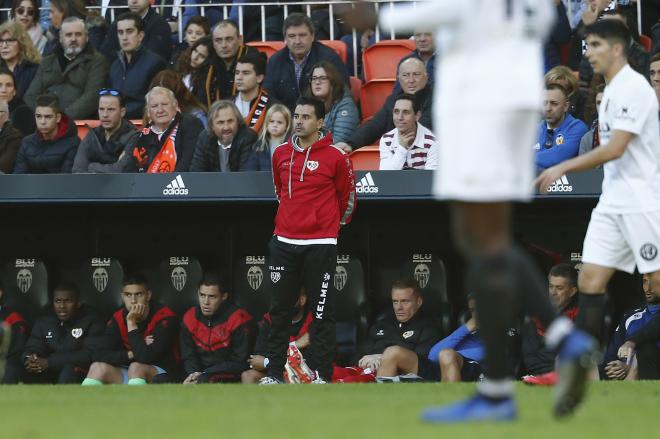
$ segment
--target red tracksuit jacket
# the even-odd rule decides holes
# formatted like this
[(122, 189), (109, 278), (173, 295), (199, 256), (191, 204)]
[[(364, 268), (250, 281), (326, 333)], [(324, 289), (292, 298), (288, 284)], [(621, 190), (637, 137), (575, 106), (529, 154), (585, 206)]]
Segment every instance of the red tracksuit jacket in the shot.
[(326, 132), (322, 138), (308, 148), (303, 150), (297, 146), (297, 136), (293, 135), (288, 142), (277, 147), (273, 155), (273, 174), (276, 196), (280, 203), (275, 220), (275, 235), (291, 239), (304, 239), (337, 238), (340, 227), (349, 223), (356, 206), (355, 179), (350, 159), (342, 150), (332, 145), (332, 135)]

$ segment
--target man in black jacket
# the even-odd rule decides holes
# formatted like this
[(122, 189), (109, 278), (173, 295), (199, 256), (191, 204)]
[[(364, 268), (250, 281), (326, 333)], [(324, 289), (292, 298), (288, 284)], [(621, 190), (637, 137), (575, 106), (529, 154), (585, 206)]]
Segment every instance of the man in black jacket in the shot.
[(198, 291), (199, 306), (192, 307), (184, 314), (180, 336), (181, 353), (186, 377), (183, 384), (192, 384), (240, 381), (241, 373), (248, 368), (248, 360), (255, 334), (255, 324), (253, 318), (243, 309), (236, 306), (232, 301), (224, 283), (218, 276), (212, 273), (206, 273), (200, 283)]
[(223, 100), (214, 103), (211, 107), (209, 113), (209, 128), (201, 132), (198, 138), (190, 168), (190, 172), (224, 172), (247, 171), (246, 164), (251, 150), (257, 139), (256, 133), (246, 127), (245, 122), (235, 104), (231, 101)]
[(345, 65), (333, 50), (314, 40), (315, 36), (314, 25), (309, 17), (300, 13), (292, 13), (285, 20), (283, 26), (286, 47), (271, 56), (266, 69), (267, 73), (263, 86), (268, 92), (272, 99), (280, 102), (287, 106), (293, 112), (297, 100), (307, 86), (312, 67), (321, 61), (329, 61), (341, 72), (345, 83), (348, 84), (348, 78)]
[(144, 26), (140, 16), (132, 12), (128, 12), (119, 16), (116, 21), (116, 29), (121, 49), (110, 68), (109, 79), (111, 87), (121, 92), (126, 102), (126, 117), (130, 119), (142, 118), (144, 114), (145, 97), (151, 81), (156, 74), (167, 67), (166, 60), (146, 47), (143, 43), (145, 37)]
[(358, 363), (361, 368), (377, 371), (377, 377), (387, 379), (397, 375), (414, 374), (429, 380), (439, 380), (439, 366), (428, 359), (429, 350), (441, 337), (439, 330), (432, 320), (424, 316), (420, 311), (423, 302), (421, 290), (417, 282), (413, 278), (394, 282), (391, 295), (393, 308), (393, 312), (387, 314), (376, 322), (369, 331), (369, 338), (370, 346), (367, 351), (371, 353), (363, 356)]
[(176, 339), (178, 332), (178, 318), (170, 308), (151, 300), (152, 294), (146, 279), (140, 275), (129, 275), (123, 279), (122, 296), (124, 306), (116, 311), (108, 323), (103, 338), (99, 343), (83, 385), (119, 384), (140, 385), (156, 382), (177, 381), (179, 376), (179, 364), (176, 346)]
[(23, 362), (26, 372), (25, 381), (30, 382), (66, 384), (80, 384), (84, 378), (91, 362), (93, 339), (103, 334), (104, 328), (103, 322), (97, 313), (88, 307), (80, 303), (80, 294), (76, 285), (69, 283), (61, 283), (53, 291), (53, 313), (37, 319), (25, 347)]
[(13, 171), (17, 154), (20, 147), (23, 135), (17, 128), (15, 128), (9, 119), (9, 108), (7, 102), (8, 101), (0, 100), (0, 173), (10, 173)]
[[(432, 131), (433, 127), (432, 107), (433, 103), (433, 88), (428, 82), (428, 75), (424, 62), (418, 58), (410, 57), (405, 59), (399, 64), (397, 79), (402, 91), (407, 94), (415, 95), (420, 107), (421, 116), (419, 120), (420, 124)], [(398, 93), (394, 91), (387, 99), (379, 111), (369, 120), (358, 127), (346, 143), (341, 142), (335, 145), (348, 152), (369, 145), (375, 144), (382, 135), (395, 128), (392, 115), (394, 106)]]

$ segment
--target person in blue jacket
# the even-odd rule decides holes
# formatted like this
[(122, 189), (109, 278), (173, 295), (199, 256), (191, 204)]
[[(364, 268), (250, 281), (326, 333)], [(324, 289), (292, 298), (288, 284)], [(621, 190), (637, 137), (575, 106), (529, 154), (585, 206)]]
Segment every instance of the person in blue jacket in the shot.
[(440, 369), (440, 377), (442, 382), (477, 381), (483, 372), (480, 363), (484, 357), (484, 347), (479, 335), (475, 299), (469, 295), (468, 300), (468, 307), (471, 317), (466, 323), (462, 325), (451, 334), (434, 345), (429, 352), (428, 359), (433, 362), (439, 363)]
[(546, 89), (546, 95), (544, 101), (544, 120), (540, 122), (538, 141), (534, 147), (536, 151), (535, 162), (538, 169), (543, 170), (578, 155), (579, 147), (582, 136), (588, 131), (587, 125), (580, 120), (575, 118), (568, 112), (569, 102), (566, 90), (559, 84), (547, 84)]

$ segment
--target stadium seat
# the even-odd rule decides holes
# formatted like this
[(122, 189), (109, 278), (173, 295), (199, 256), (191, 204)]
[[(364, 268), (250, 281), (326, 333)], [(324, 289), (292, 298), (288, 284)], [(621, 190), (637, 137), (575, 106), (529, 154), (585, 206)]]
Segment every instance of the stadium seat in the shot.
[(362, 80), (354, 76), (350, 76), (349, 79), (350, 87), (353, 99), (356, 103), (357, 104), (359, 104), (360, 100), (360, 90), (362, 86)]
[(35, 318), (44, 313), (48, 309), (49, 301), (49, 276), (47, 268), (42, 260), (31, 258), (17, 258), (8, 263), (4, 268), (2, 272), (2, 279), (4, 287), (4, 295), (3, 300), (7, 306), (18, 311), (30, 322), (34, 322)]
[(335, 51), (344, 64), (347, 60), (347, 48), (346, 43), (340, 40), (319, 40), (319, 42)]
[(647, 52), (652, 53), (652, 49), (653, 43), (652, 39), (646, 35), (640, 34), (639, 39), (640, 42)]
[(354, 170), (370, 171), (371, 170), (378, 170), (380, 163), (380, 154), (378, 145), (373, 145), (360, 148), (351, 152), (350, 157)]
[(395, 79), (376, 79), (363, 84), (360, 90), (360, 101), (361, 115), (363, 121), (371, 117), (379, 111), (388, 97), (392, 92), (395, 83)]
[(114, 311), (122, 305), (121, 293), (124, 274), (123, 268), (120, 262), (114, 258), (98, 257), (93, 257), (87, 259), (76, 268), (60, 270), (60, 279), (70, 281), (74, 283), (79, 287), (81, 294), (81, 301), (97, 310), (104, 318), (109, 319)]
[(237, 305), (245, 309), (259, 322), (265, 313), (269, 311), (272, 288), (271, 290), (272, 283), (269, 278), (268, 259), (265, 255), (246, 255), (239, 258), (234, 270), (234, 300)]
[(410, 54), (410, 52), (415, 50), (415, 44), (413, 40), (382, 40), (367, 48), (363, 53), (363, 64), (365, 81), (370, 81), (374, 79), (395, 78), (398, 64), (402, 58)]
[(350, 365), (355, 364), (358, 347), (365, 336), (367, 331), (367, 303), (364, 271), (360, 260), (350, 255), (338, 255), (336, 268), (333, 281), (337, 292), (337, 299), (335, 303), (336, 336), (338, 356), (337, 361), (340, 365)]
[(76, 124), (78, 137), (82, 140), (86, 135), (89, 129), (90, 128), (94, 128), (100, 125), (100, 120), (76, 120), (75, 123)]
[(183, 315), (187, 309), (197, 304), (197, 290), (203, 274), (202, 268), (200, 263), (196, 258), (185, 256), (172, 256), (160, 262), (158, 282), (152, 286), (152, 291), (155, 297), (162, 303), (168, 306), (179, 315)]
[(285, 43), (282, 41), (254, 41), (246, 43), (248, 44), (246, 45), (254, 47), (259, 51), (266, 54), (268, 59), (275, 53), (285, 47)]

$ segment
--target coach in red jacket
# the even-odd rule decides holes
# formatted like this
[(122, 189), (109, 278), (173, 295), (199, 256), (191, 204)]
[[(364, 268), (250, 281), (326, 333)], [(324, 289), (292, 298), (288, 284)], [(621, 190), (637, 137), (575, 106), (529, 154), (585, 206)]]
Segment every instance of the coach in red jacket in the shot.
[(294, 113), (294, 133), (288, 142), (276, 148), (273, 155), (273, 173), (276, 195), (280, 204), (276, 215), (274, 236), (270, 243), (270, 279), (273, 284), (270, 313), (272, 325), (268, 343), (268, 357), (264, 363), (269, 373), (259, 383), (273, 385), (282, 381), (291, 322), (300, 287), (304, 286), (308, 294), (309, 308), (314, 317), (309, 331), (311, 344), (305, 354), (306, 362), (317, 373), (316, 382), (330, 382), (335, 344), (334, 295), (333, 277), (336, 265), (336, 247), (339, 228), (350, 221), (356, 202), (354, 173), (348, 155), (333, 145), (331, 133), (323, 131), (324, 104), (313, 98), (302, 97), (297, 102)]

